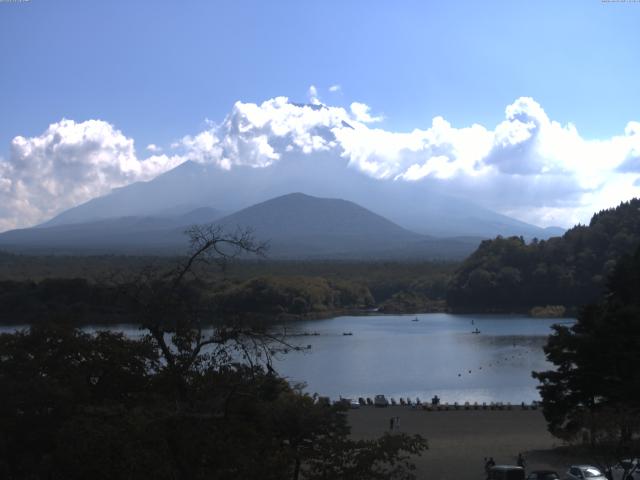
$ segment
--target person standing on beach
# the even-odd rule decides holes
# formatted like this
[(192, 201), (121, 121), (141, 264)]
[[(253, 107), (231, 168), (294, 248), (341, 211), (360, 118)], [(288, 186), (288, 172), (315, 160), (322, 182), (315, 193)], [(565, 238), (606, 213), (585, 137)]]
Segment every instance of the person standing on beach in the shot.
[(493, 466), (495, 466), (495, 462), (491, 456), (487, 461), (486, 456), (485, 458), (485, 471), (487, 480), (491, 479), (490, 478), (490, 471)]
[(517, 459), (517, 465), (523, 468), (525, 468), (525, 461), (523, 456), (522, 453), (519, 453)]
[(394, 417), (391, 417), (389, 422), (390, 426), (390, 430), (394, 431)]

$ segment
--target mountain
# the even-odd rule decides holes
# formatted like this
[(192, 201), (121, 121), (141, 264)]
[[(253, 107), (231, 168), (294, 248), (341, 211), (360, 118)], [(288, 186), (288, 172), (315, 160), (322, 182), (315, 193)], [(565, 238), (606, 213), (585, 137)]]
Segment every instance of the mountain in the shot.
[(604, 291), (608, 280), (618, 260), (625, 255), (630, 255), (640, 246), (640, 199), (634, 199), (615, 208), (602, 211), (593, 216), (588, 226), (578, 225), (567, 231), (563, 236), (527, 244), (520, 238), (499, 238), (482, 242), (479, 248), (463, 262), (450, 283), (447, 296), (448, 305), (459, 310), (473, 310), (526, 311), (536, 306), (557, 305), (573, 308), (597, 301)]
[[(273, 198), (214, 221), (228, 231), (250, 228), (258, 241), (267, 241), (269, 245), (268, 256), (272, 258), (310, 259), (317, 258), (351, 259), (382, 258), (415, 258), (462, 259), (476, 248), (481, 239), (472, 237), (443, 239), (425, 236), (412, 232), (369, 210), (347, 200), (319, 198), (300, 193), (293, 193)], [(177, 217), (125, 217), (87, 222), (81, 222), (10, 231), (0, 234), (0, 247), (22, 251), (106, 252), (135, 253), (176, 253), (184, 251), (187, 241), (183, 232), (190, 223), (205, 223), (216, 213), (205, 207)]]
[(367, 257), (386, 258), (418, 257), (425, 258), (462, 258), (479, 244), (480, 238), (450, 239), (445, 242), (412, 232), (350, 201), (314, 197), (300, 193), (294, 193), (275, 198), (247, 208), (217, 221), (227, 229), (251, 227), (256, 237), (269, 240), (269, 253), (270, 257), (302, 257), (363, 258)]
[(43, 225), (51, 226), (129, 216), (156, 216), (160, 213), (183, 206), (210, 206), (222, 211), (233, 212), (278, 196), (286, 195), (294, 189), (316, 197), (339, 198), (354, 202), (383, 216), (407, 229), (421, 234), (440, 237), (468, 236), (490, 238), (496, 235), (521, 235), (527, 238), (546, 238), (555, 233), (497, 213), (451, 194), (426, 187), (423, 183), (375, 179), (346, 164), (344, 160), (328, 153), (297, 157), (285, 157), (266, 168), (239, 166), (226, 170), (210, 165), (187, 162), (148, 182), (140, 182), (115, 190), (109, 194), (63, 212)]
[(215, 209), (206, 207), (189, 211), (181, 215), (153, 216), (132, 216), (58, 225), (50, 225), (44, 224), (38, 227), (8, 231), (0, 234), (0, 247), (16, 251), (28, 252), (73, 253), (77, 252), (86, 253), (122, 252), (131, 253), (145, 253), (174, 252), (178, 246), (185, 244), (184, 230), (194, 224), (212, 223), (223, 215)]

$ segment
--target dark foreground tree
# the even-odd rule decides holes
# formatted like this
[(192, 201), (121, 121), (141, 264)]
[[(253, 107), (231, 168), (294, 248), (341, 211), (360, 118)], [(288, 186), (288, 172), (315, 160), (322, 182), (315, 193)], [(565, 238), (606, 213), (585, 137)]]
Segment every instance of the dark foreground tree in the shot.
[(609, 280), (607, 295), (601, 303), (584, 308), (573, 326), (554, 326), (555, 332), (549, 339), (545, 349), (548, 360), (556, 367), (554, 371), (534, 372), (533, 376), (542, 382), (539, 388), (542, 398), (543, 411), (551, 433), (567, 440), (579, 440), (602, 449), (606, 448), (620, 456), (629, 454), (638, 448), (637, 439), (640, 429), (640, 249), (632, 256), (622, 257)]
[(290, 386), (273, 371), (269, 355), (288, 340), (274, 337), (242, 318), (221, 319), (212, 316), (206, 289), (199, 288), (196, 264), (209, 258), (220, 260), (241, 251), (261, 251), (246, 233), (228, 236), (216, 229), (192, 231), (193, 252), (184, 264), (168, 274), (149, 271), (139, 277), (135, 294), (142, 331), (141, 339), (130, 339), (119, 333), (104, 332), (92, 335), (64, 325), (42, 325), (23, 332), (0, 336), (0, 478), (15, 479), (287, 479), (330, 479), (412, 478), (411, 455), (419, 455), (427, 446), (420, 436), (390, 435), (371, 441), (351, 441), (344, 406), (326, 405)]

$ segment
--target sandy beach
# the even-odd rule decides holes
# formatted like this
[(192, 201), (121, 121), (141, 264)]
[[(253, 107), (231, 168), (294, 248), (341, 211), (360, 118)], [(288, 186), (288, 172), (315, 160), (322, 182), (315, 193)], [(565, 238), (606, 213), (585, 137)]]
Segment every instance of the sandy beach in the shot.
[(497, 464), (514, 464), (519, 451), (524, 454), (527, 465), (527, 472), (536, 469), (552, 469), (563, 475), (569, 464), (588, 461), (588, 459), (567, 457), (555, 448), (562, 445), (561, 441), (551, 436), (547, 431), (543, 414), (538, 410), (522, 410), (518, 407), (512, 410), (488, 410), (426, 411), (404, 406), (394, 406), (386, 408), (363, 407), (349, 411), (349, 420), (354, 438), (373, 438), (389, 431), (390, 417), (400, 416), (400, 427), (398, 431), (410, 434), (420, 434), (429, 441), (429, 450), (415, 459), (417, 479), (434, 480), (484, 480), (484, 457), (493, 457)]

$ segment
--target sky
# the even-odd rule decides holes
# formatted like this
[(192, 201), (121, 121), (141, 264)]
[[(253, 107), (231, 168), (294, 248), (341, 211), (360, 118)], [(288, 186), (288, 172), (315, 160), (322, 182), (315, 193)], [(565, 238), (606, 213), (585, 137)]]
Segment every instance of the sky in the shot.
[[(214, 163), (224, 169), (243, 163), (267, 169), (289, 146), (304, 155), (328, 149), (364, 173), (388, 181), (435, 181), (485, 206), (542, 226), (584, 223), (596, 209), (611, 207), (640, 193), (640, 28), (640, 3), (593, 0), (537, 1), (270, 1), (12, 1), (0, 0), (0, 230), (36, 224), (67, 208), (136, 180), (148, 180), (186, 160)], [(327, 116), (296, 103), (325, 104)], [(329, 129), (328, 136), (316, 133), (319, 128)]]

